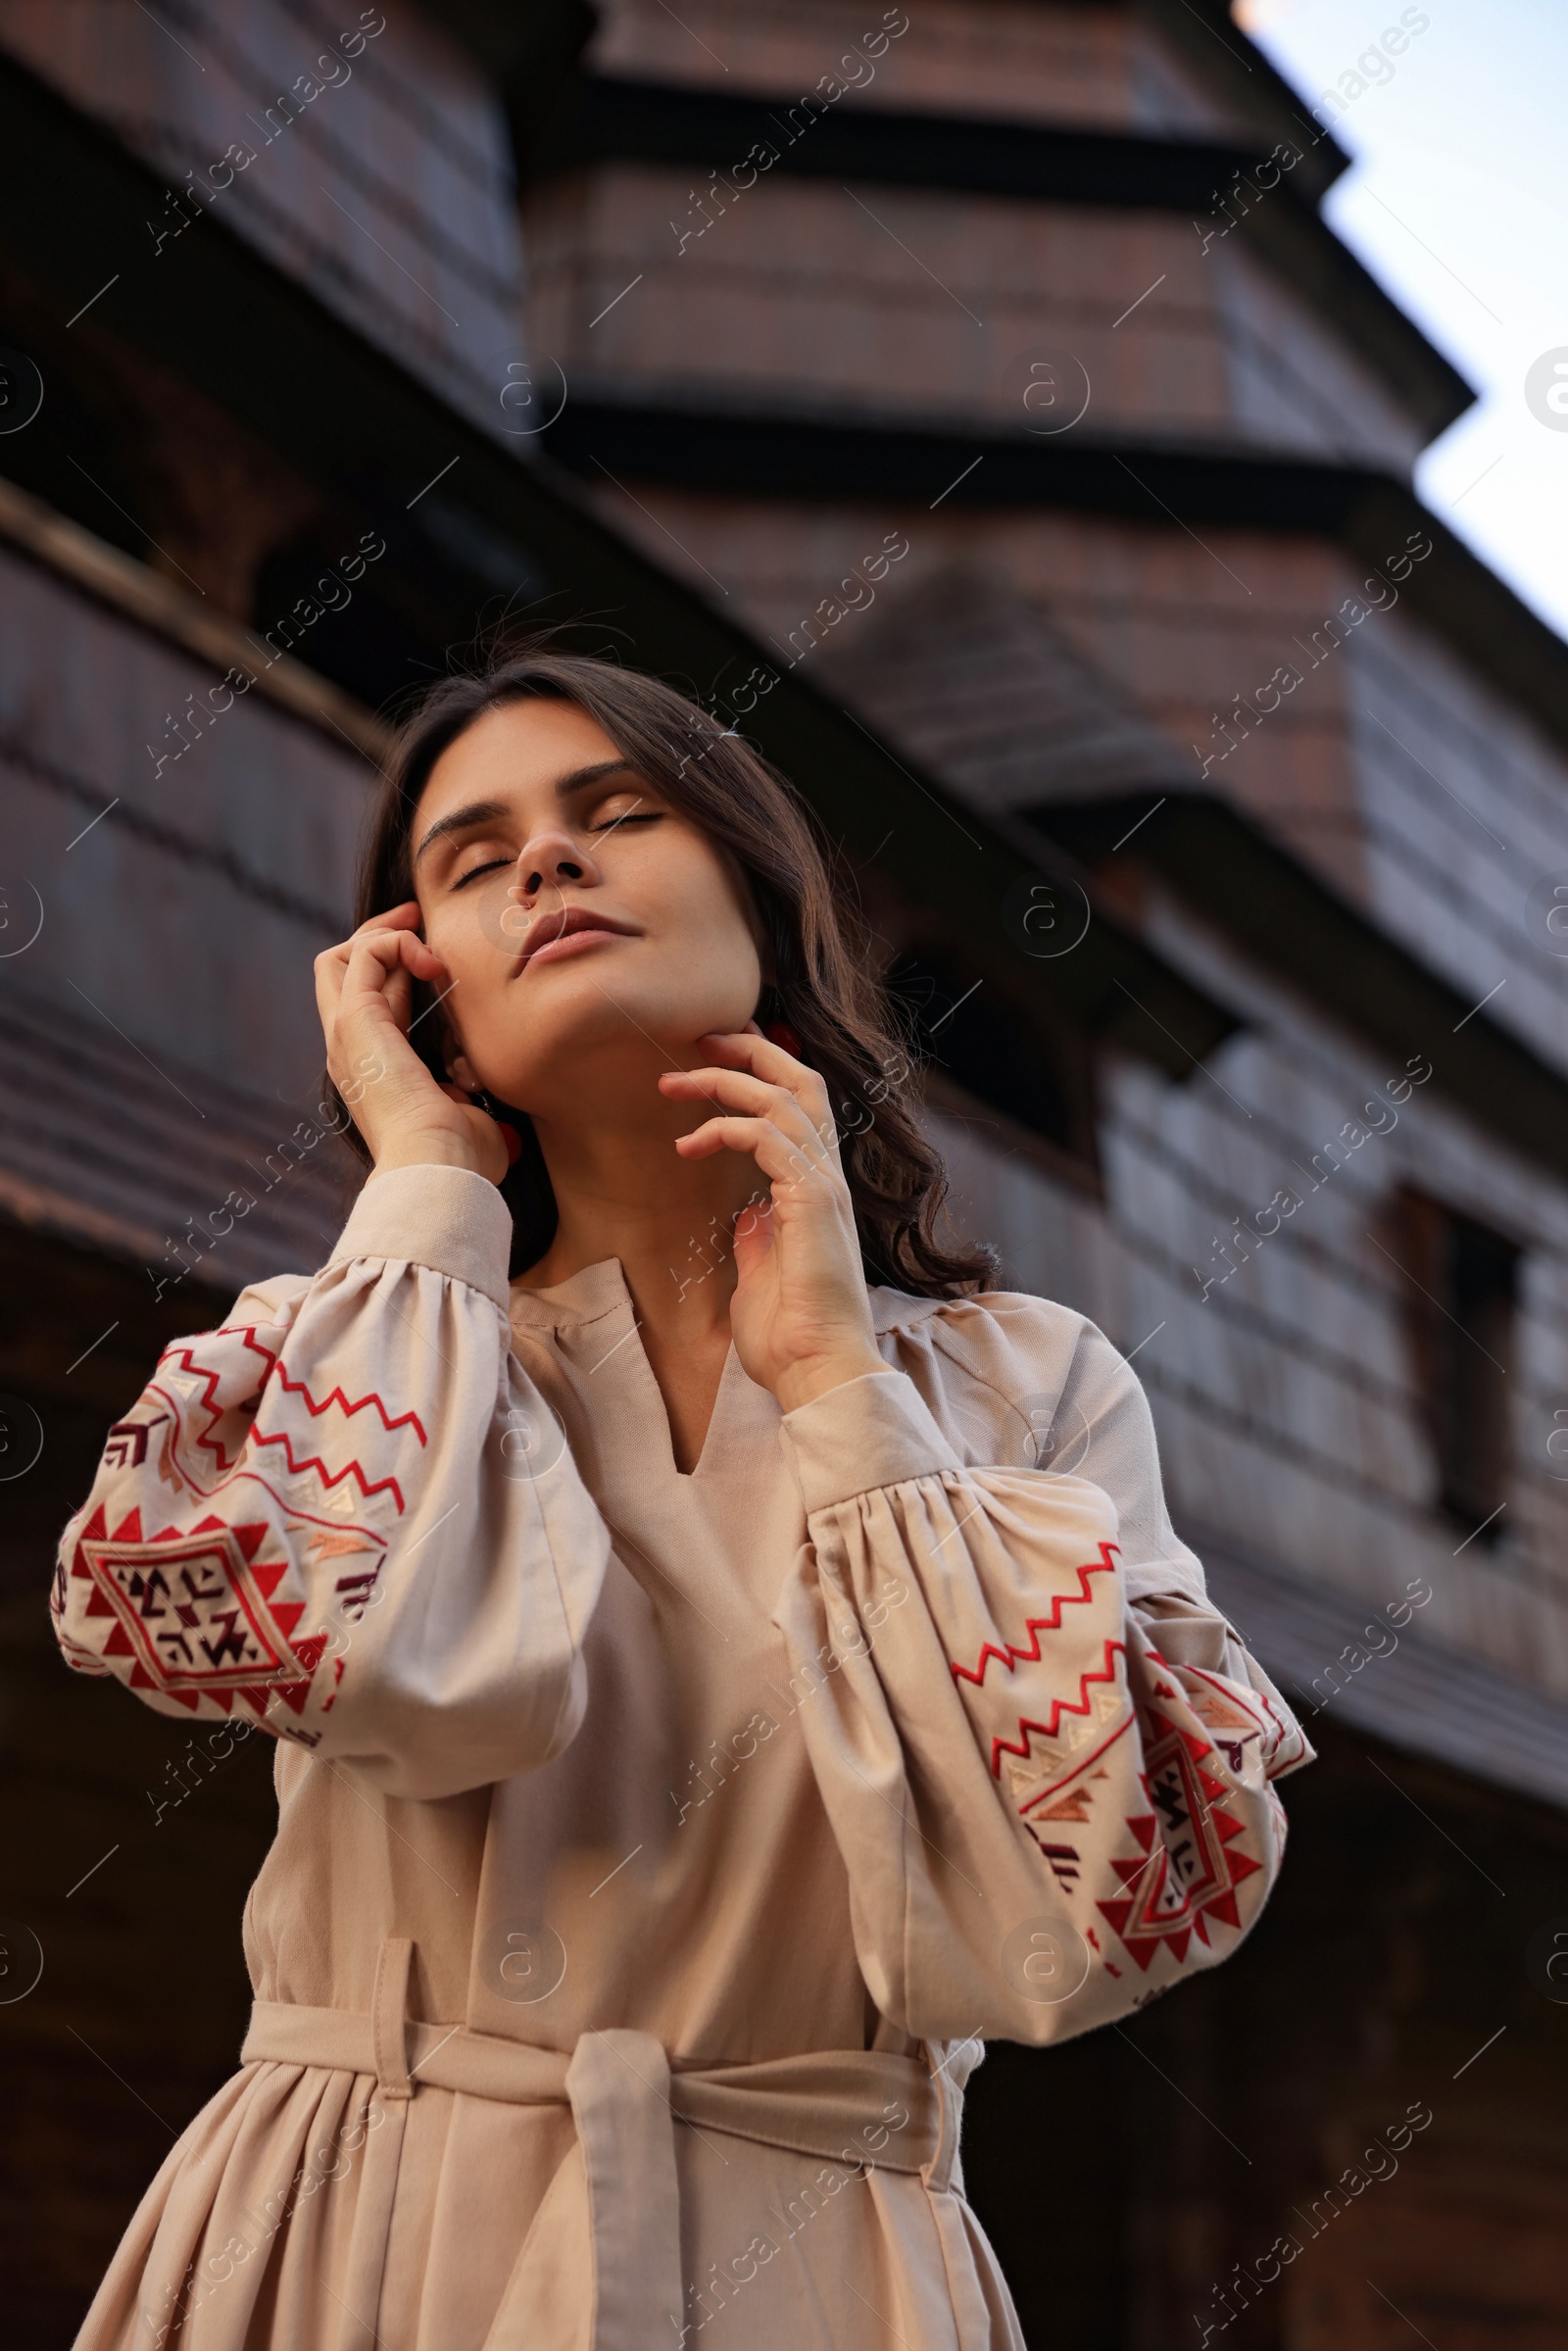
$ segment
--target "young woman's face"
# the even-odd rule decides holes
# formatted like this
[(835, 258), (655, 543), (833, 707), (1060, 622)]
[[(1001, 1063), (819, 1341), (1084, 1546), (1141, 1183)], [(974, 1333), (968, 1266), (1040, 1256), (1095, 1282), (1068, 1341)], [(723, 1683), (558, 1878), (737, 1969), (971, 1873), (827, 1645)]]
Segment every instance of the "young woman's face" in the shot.
[(487, 713), (437, 760), (417, 807), (410, 841), (424, 939), (448, 967), (450, 993), (443, 1004), (451, 1075), (522, 1110), (566, 1108), (583, 1085), (697, 1063), (696, 1040), (707, 1032), (742, 1030), (755, 1011), (763, 976), (744, 881), (701, 831), (626, 762), (597, 721), (571, 704), (533, 699)]

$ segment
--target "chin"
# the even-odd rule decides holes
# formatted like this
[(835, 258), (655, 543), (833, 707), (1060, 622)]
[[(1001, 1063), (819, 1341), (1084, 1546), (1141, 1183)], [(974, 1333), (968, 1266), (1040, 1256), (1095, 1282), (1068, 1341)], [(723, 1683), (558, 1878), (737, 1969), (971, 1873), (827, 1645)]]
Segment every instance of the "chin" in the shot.
[(524, 1051), (515, 1030), (488, 1051), (480, 1040), (470, 1057), (475, 1068), (486, 1070), (485, 1087), (497, 1099), (521, 1111), (561, 1101), (564, 1083), (578, 1100), (583, 1086), (635, 1088), (639, 1101), (653, 1071), (671, 1065), (689, 1066), (695, 1058), (695, 1039), (708, 1032), (744, 1029), (751, 1009), (737, 1014), (732, 1005), (692, 1005), (692, 1001), (578, 983), (552, 994), (553, 1002), (514, 1007), (514, 1017), (527, 1038)]

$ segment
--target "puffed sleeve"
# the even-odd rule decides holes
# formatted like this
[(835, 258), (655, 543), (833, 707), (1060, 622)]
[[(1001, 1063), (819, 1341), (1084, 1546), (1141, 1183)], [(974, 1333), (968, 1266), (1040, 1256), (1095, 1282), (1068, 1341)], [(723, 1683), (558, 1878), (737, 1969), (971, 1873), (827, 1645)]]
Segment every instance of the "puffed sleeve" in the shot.
[[(1022, 1465), (1004, 1421), (1017, 1410), (966, 1365), (979, 1300), (936, 1339), (949, 1389), (967, 1388), (962, 1415), (944, 1428), (907, 1371), (866, 1375), (785, 1416), (783, 1434), (806, 1502), (808, 1536), (774, 1616), (811, 1691), (800, 1714), (819, 1787), (849, 1872), (858, 1961), (879, 2010), (912, 2035), (935, 2040), (992, 2034), (1039, 2044), (1110, 2021), (1233, 1949), (1258, 1916), (1283, 1857), (1285, 1814), (1269, 1783), (1312, 1753), (1284, 1701), (1205, 1598), (1199, 1563), (1169, 1537), (1148, 1406), (1133, 1373), (1097, 1331), (1048, 1382), (1064, 1429), (1092, 1428), (1080, 1475)], [(974, 1429), (992, 1428), (991, 1461), (973, 1459)], [(1023, 1388), (1048, 1384), (1024, 1353)], [(1017, 1299), (1034, 1316), (1063, 1311)]]
[(384, 1793), (433, 1799), (543, 1765), (575, 1736), (587, 1699), (581, 1646), (608, 1561), (609, 1535), (577, 1473), (563, 1430), (510, 1349), (507, 1269), (512, 1221), (495, 1188), (470, 1171), (429, 1166), (392, 1170), (368, 1182), (326, 1267), (313, 1279), (286, 1277), (246, 1290), (221, 1329), (172, 1344), (136, 1405), (113, 1430), (91, 1493), (63, 1535), (50, 1606), (65, 1658), (80, 1672), (116, 1675), (159, 1713), (248, 1721), (358, 1769)]

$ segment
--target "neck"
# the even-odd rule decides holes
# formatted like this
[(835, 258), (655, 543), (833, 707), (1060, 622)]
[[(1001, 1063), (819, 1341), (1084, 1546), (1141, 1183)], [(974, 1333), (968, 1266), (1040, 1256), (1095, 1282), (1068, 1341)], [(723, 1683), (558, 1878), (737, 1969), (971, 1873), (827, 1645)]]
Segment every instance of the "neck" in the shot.
[(703, 1122), (710, 1106), (669, 1103), (656, 1094), (632, 1115), (618, 1102), (609, 1115), (534, 1115), (534, 1126), (556, 1197), (560, 1223), (549, 1250), (522, 1278), (530, 1289), (552, 1288), (592, 1263), (618, 1257), (640, 1321), (674, 1343), (699, 1346), (710, 1336), (728, 1342), (730, 1301), (735, 1280), (731, 1240), (734, 1218), (764, 1184), (750, 1156), (726, 1151), (693, 1162), (676, 1155), (674, 1140)]

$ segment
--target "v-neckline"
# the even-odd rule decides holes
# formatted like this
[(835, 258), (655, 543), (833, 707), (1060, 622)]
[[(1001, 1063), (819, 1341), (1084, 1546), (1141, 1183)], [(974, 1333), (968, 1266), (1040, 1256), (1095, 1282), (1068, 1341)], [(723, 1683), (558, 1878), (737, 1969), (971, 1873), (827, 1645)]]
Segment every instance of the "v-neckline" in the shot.
[(645, 1373), (652, 1386), (663, 1423), (671, 1476), (688, 1486), (694, 1483), (704, 1471), (730, 1389), (732, 1365), (738, 1370), (738, 1359), (732, 1338), (727, 1347), (701, 1445), (690, 1471), (681, 1470), (675, 1458), (674, 1433), (666, 1401), (641, 1339), (641, 1325), (634, 1325), (638, 1335), (638, 1350)]
[(733, 1338), (728, 1345), (701, 1446), (690, 1470), (682, 1470), (675, 1459), (674, 1435), (668, 1407), (640, 1334), (642, 1329), (620, 1259), (612, 1257), (582, 1268), (560, 1283), (539, 1290), (514, 1285), (510, 1298), (514, 1321), (564, 1334), (624, 1310), (628, 1325), (589, 1369), (596, 1370), (613, 1354), (634, 1349), (640, 1377), (651, 1391), (651, 1403), (662, 1428), (669, 1475), (688, 1488), (704, 1474), (712, 1451), (714, 1438), (740, 1369)]

